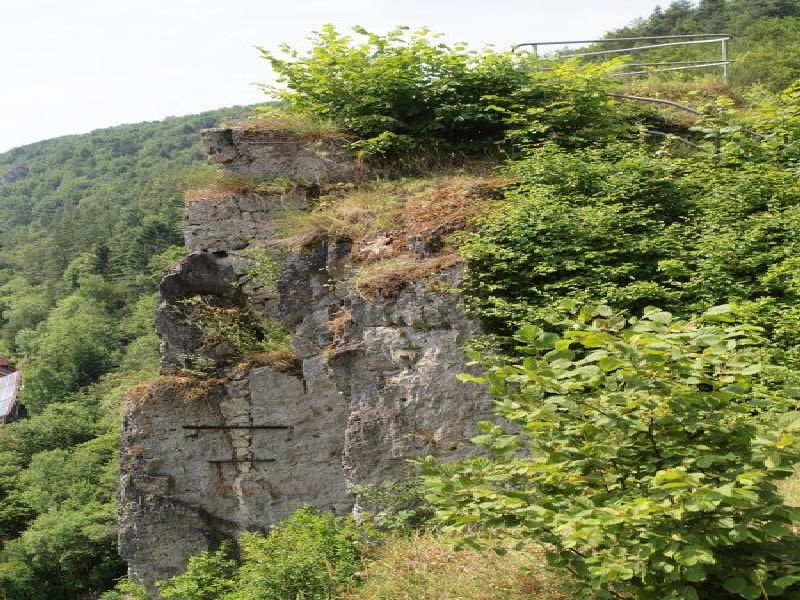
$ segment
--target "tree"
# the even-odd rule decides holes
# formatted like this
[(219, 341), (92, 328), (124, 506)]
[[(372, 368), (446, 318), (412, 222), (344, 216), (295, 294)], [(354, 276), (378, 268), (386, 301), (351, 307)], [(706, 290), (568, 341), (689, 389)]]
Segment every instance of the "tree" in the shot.
[(511, 364), (485, 363), (486, 376), (465, 379), (488, 384), (498, 400), (497, 415), (514, 427), (485, 423), (474, 441), (490, 455), (444, 466), (428, 458), (424, 465), (431, 496), (451, 524), (467, 531), (475, 525), (498, 529), (502, 535), (545, 543), (551, 564), (570, 571), (582, 598), (706, 599), (795, 597), (800, 590), (800, 542), (792, 530), (800, 520), (800, 512), (785, 505), (774, 484), (791, 474), (800, 457), (800, 414), (794, 411), (799, 389), (783, 390), (760, 379), (759, 350), (753, 343), (758, 331), (735, 323), (729, 306), (719, 306), (686, 323), (652, 307), (639, 319), (615, 314), (606, 306), (588, 307), (560, 335), (531, 325), (519, 330), (517, 360)]

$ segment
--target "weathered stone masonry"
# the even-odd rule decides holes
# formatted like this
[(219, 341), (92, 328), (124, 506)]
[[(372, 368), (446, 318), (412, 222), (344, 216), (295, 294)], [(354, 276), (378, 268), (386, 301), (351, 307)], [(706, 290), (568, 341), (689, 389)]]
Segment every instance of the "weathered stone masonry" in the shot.
[[(157, 320), (162, 342), (162, 366), (166, 377), (131, 392), (125, 407), (122, 444), (120, 552), (129, 563), (130, 575), (156, 596), (154, 582), (180, 572), (189, 556), (248, 530), (262, 530), (306, 503), (343, 514), (353, 507), (352, 487), (400, 477), (410, 473), (409, 459), (430, 454), (446, 458), (465, 454), (476, 422), (491, 415), (491, 402), (481, 388), (459, 382), (455, 376), (467, 368), (461, 346), (478, 328), (464, 313), (458, 294), (446, 291), (456, 286), (461, 271), (453, 267), (427, 280), (411, 282), (392, 297), (364, 300), (346, 279), (352, 243), (346, 239), (319, 239), (286, 259), (275, 291), (256, 288), (245, 277), (247, 258), (240, 250), (273, 241), (275, 212), (288, 204), (297, 208), (310, 206), (319, 185), (359, 178), (358, 167), (335, 142), (309, 142), (281, 134), (216, 129), (203, 132), (210, 158), (231, 171), (254, 178), (288, 177), (301, 183), (285, 193), (231, 194), (188, 202), (186, 241), (192, 253), (162, 283), (162, 301)], [(204, 381), (178, 376), (182, 369), (190, 368), (200, 343), (197, 330), (183, 321), (177, 306), (181, 299), (200, 294), (216, 295), (282, 322), (293, 332), (293, 345), (301, 363), (300, 373), (284, 373), (267, 366), (238, 369), (226, 363), (225, 355), (209, 357), (218, 365), (218, 376)], [(343, 314), (340, 328), (331, 328), (331, 321)]]

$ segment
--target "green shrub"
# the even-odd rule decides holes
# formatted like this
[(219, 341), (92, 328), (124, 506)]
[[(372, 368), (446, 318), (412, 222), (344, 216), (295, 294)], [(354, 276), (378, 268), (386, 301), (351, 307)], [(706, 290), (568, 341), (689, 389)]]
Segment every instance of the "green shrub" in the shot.
[(143, 587), (132, 582), (126, 577), (118, 581), (113, 589), (105, 592), (99, 596), (98, 600), (149, 600), (146, 590)]
[(201, 553), (190, 560), (186, 572), (159, 585), (161, 595), (166, 599), (184, 600), (333, 600), (346, 587), (356, 582), (362, 563), (367, 537), (364, 529), (357, 526), (351, 517), (340, 517), (303, 506), (286, 520), (279, 523), (267, 534), (243, 533), (240, 540), (242, 559), (238, 566), (226, 556), (225, 550)]
[(511, 129), (517, 141), (531, 142), (553, 137), (568, 145), (581, 145), (595, 137), (620, 136), (630, 129), (629, 112), (613, 105), (605, 92), (609, 85), (606, 66), (579, 68), (573, 63), (558, 66), (552, 71), (531, 70), (531, 56), (525, 53), (499, 52), (489, 48), (475, 52), (463, 44), (448, 45), (427, 29), (413, 32), (402, 26), (383, 36), (354, 27), (358, 40), (340, 33), (329, 24), (312, 37), (312, 47), (305, 55), (285, 45), (281, 57), (265, 48), (259, 50), (288, 89), (264, 85), (266, 92), (283, 101), (288, 111), (332, 121), (359, 138), (352, 146), (362, 157), (382, 159), (407, 158), (421, 154), (444, 157), (493, 153)]
[(800, 251), (800, 243), (795, 233), (800, 225), (800, 193), (794, 173), (778, 163), (747, 161), (725, 147), (738, 145), (735, 139), (722, 144), (723, 155), (705, 154), (686, 159), (664, 152), (652, 153), (647, 146), (628, 143), (609, 144), (603, 147), (566, 150), (552, 143), (542, 145), (508, 166), (508, 173), (518, 182), (509, 188), (500, 209), (485, 218), (474, 233), (463, 236), (459, 248), (469, 261), (463, 289), (468, 307), (487, 322), (493, 332), (507, 336), (524, 323), (543, 324), (567, 316), (571, 303), (606, 303), (635, 313), (652, 304), (685, 316), (711, 305), (733, 302), (747, 306), (745, 319), (764, 328), (777, 361), (795, 366), (800, 358), (798, 306), (800, 288), (793, 274)]
[(390, 481), (375, 485), (359, 487), (355, 491), (361, 505), (367, 512), (373, 524), (380, 530), (404, 533), (432, 528), (434, 524), (434, 507), (425, 497), (425, 492), (420, 480), (413, 479), (408, 481), (394, 482)]
[(506, 193), (506, 205), (485, 219), (477, 231), (462, 238), (461, 251), (470, 263), (463, 288), (469, 308), (490, 323), (492, 330), (507, 335), (524, 322), (543, 322), (554, 313), (564, 314), (558, 303), (567, 298), (577, 301), (604, 301), (639, 311), (648, 304), (673, 305), (680, 296), (680, 287), (671, 281), (679, 275), (659, 271), (659, 262), (673, 258), (684, 258), (683, 247), (691, 241), (683, 237), (687, 215), (692, 211), (697, 186), (683, 178), (686, 166), (680, 162), (656, 157), (635, 146), (620, 144), (597, 149), (567, 151), (550, 142), (510, 165), (509, 174), (519, 182)]
[(77, 499), (75, 504), (62, 506), (59, 510), (52, 510), (38, 516), (21, 535), (5, 544), (0, 557), (0, 595), (17, 600), (49, 600), (53, 598), (75, 600), (89, 596), (96, 591), (105, 589), (124, 573), (125, 565), (117, 553), (116, 525), (117, 509), (116, 503), (90, 502), (80, 506)]
[(269, 291), (275, 294), (276, 290), (277, 281), (279, 277), (281, 268), (281, 263), (275, 255), (275, 253), (271, 254), (262, 248), (253, 246), (240, 251), (243, 256), (251, 262), (245, 272), (251, 283)]
[(623, 317), (604, 306), (584, 310), (561, 336), (529, 324), (517, 333), (519, 363), (487, 366), (486, 376), (464, 378), (487, 383), (499, 401), (497, 413), (514, 428), (485, 423), (474, 441), (491, 455), (442, 466), (429, 459), (424, 463), (432, 499), (442, 506), (441, 516), (462, 530), (478, 524), (521, 539), (535, 539), (550, 546), (549, 562), (571, 573), (581, 598), (704, 599), (796, 597), (800, 590), (800, 541), (792, 530), (800, 521), (800, 512), (785, 505), (775, 487), (800, 459), (800, 414), (795, 412), (798, 390), (766, 386), (760, 379), (759, 348), (753, 345), (753, 327), (734, 325), (729, 307), (719, 306), (688, 322), (676, 320), (667, 312), (648, 307), (641, 319)]
[(236, 563), (228, 557), (227, 547), (214, 551), (204, 551), (190, 558), (185, 572), (165, 582), (159, 583), (159, 594), (166, 600), (216, 600), (224, 597), (229, 593), (235, 591), (236, 587), (234, 581)]
[(203, 332), (205, 346), (209, 348), (221, 343), (225, 343), (236, 356), (285, 348), (289, 345), (289, 333), (279, 322), (259, 318), (247, 308), (227, 300), (211, 296), (194, 296), (181, 301), (181, 306), (189, 323), (199, 328)]
[(287, 599), (320, 600), (332, 600), (346, 586), (355, 582), (365, 548), (365, 533), (348, 517), (339, 517), (304, 507), (295, 512), (289, 519), (280, 523), (266, 535), (243, 534), (241, 541), (244, 562), (238, 571), (237, 590), (231, 595), (230, 600), (283, 600)]

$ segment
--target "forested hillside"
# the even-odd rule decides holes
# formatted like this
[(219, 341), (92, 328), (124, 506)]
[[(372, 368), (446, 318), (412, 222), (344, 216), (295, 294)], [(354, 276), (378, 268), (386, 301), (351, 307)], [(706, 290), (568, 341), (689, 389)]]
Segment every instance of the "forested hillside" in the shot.
[[(362, 523), (304, 508), (266, 535), (246, 533), (236, 558), (223, 549), (195, 556), (185, 574), (162, 584), (163, 597), (184, 600), (325, 599), (439, 600), (444, 597), (508, 600), (561, 598), (722, 600), (794, 597), (800, 593), (800, 515), (782, 491), (800, 458), (800, 308), (800, 191), (800, 3), (796, 0), (702, 0), (698, 5), (682, 0), (607, 35), (611, 37), (721, 31), (734, 33), (732, 89), (712, 88), (704, 114), (687, 118), (612, 99), (620, 85), (610, 66), (563, 63), (550, 70), (530, 69), (525, 53), (476, 52), (402, 29), (383, 36), (356, 29), (356, 43), (328, 26), (313, 38), (311, 53), (263, 54), (289, 87), (275, 94), (285, 106), (281, 122), (344, 132), (361, 159), (414, 176), (396, 185), (416, 192), (387, 194), (397, 182), (338, 191), (280, 225), (297, 240), (328, 234), (369, 241), (404, 230), (396, 223), (447, 217), (443, 245), (466, 270), (459, 294), (487, 334), (469, 342), (487, 377), (465, 376), (465, 380), (491, 387), (501, 416), (519, 426), (509, 431), (486, 423), (476, 441), (486, 456), (452, 464), (424, 463), (425, 482), (402, 482), (360, 491), (376, 513)], [(165, 269), (183, 254), (180, 218), (184, 189), (214, 178), (197, 143), (199, 130), (249, 112), (236, 108), (45, 141), (0, 154), (0, 354), (12, 356), (24, 370), (26, 419), (0, 429), (0, 598), (19, 600), (88, 600), (112, 588), (125, 569), (116, 551), (119, 403), (125, 389), (157, 374), (157, 343), (153, 327), (156, 286)], [(455, 177), (480, 178), (489, 173), (496, 193), (483, 205), (466, 191), (441, 208), (430, 200)], [(359, 266), (357, 277), (413, 277), (415, 259), (402, 255)], [(442, 544), (453, 541), (476, 548), (495, 547), (496, 554), (456, 554)], [(116, 600), (138, 591), (125, 582), (102, 597)], [(695, 57), (694, 50), (660, 51), (663, 59)], [(540, 572), (546, 561), (557, 576)]]
[(72, 598), (109, 587), (125, 570), (116, 552), (115, 530), (119, 396), (126, 387), (154, 374), (157, 367), (157, 341), (152, 328), (156, 285), (164, 269), (182, 253), (181, 204), (187, 182), (205, 176), (205, 157), (199, 146), (199, 130), (246, 114), (246, 108), (232, 108), (156, 122), (128, 125), (40, 142), (0, 154), (0, 353), (14, 357), (26, 374), (22, 400), (30, 418), (0, 428), (0, 598)]
[[(686, 0), (678, 0), (627, 26), (609, 32), (606, 37), (651, 36), (699, 33), (729, 33), (735, 36), (730, 45), (731, 58), (735, 61), (732, 70), (732, 82), (740, 87), (762, 82), (774, 90), (782, 89), (800, 76), (800, 2), (796, 0), (701, 0), (697, 3)], [(690, 49), (684, 47), (650, 54), (664, 60), (719, 58), (717, 47), (704, 46)], [(689, 77), (697, 77), (695, 72)]]

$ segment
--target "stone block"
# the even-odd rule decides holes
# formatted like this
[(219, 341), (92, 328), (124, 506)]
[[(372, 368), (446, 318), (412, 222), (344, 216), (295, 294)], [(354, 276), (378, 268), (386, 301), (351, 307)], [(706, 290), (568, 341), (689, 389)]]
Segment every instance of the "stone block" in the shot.
[(332, 182), (349, 182), (357, 180), (362, 174), (357, 160), (347, 151), (348, 140), (339, 137), (317, 138), (287, 132), (271, 131), (259, 131), (243, 128), (213, 128), (201, 131), (201, 139), (211, 161), (236, 174), (261, 180), (277, 178), (286, 178), (303, 183), (322, 184)]

